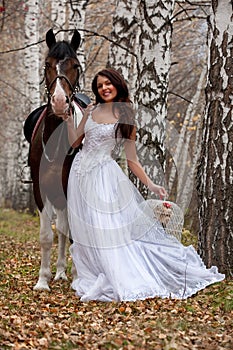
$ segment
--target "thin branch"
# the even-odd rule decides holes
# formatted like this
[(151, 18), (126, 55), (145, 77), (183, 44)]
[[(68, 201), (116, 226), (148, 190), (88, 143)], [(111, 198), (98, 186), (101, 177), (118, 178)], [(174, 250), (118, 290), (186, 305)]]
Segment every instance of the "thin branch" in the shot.
[(202, 19), (206, 20), (208, 16), (209, 15), (204, 16), (200, 16), (192, 15), (193, 16), (189, 17), (178, 18), (173, 21), (173, 23), (175, 23), (190, 20), (188, 21), (192, 21), (194, 19)]
[[(136, 57), (137, 59), (137, 55), (133, 52), (131, 51), (126, 47), (120, 44), (115, 42), (114, 40), (103, 34), (100, 34), (96, 32), (84, 29), (77, 29), (81, 32), (85, 32), (89, 34), (91, 34), (91, 36), (96, 36), (102, 38), (103, 38), (113, 44), (128, 52), (130, 54)], [(59, 33), (61, 31), (63, 31), (64, 30), (61, 30), (57, 32)]]
[(29, 44), (23, 47), (12, 49), (4, 51), (0, 51), (0, 54), (5, 54), (15, 52), (24, 50), (28, 48), (39, 44), (45, 41), (45, 39), (43, 40), (41, 40), (37, 42)]
[(8, 83), (4, 80), (3, 81), (0, 77), (0, 80), (1, 82), (17, 92), (19, 94), (22, 96), (27, 98), (27, 95), (23, 94), (20, 90), (15, 87), (15, 86)]
[(188, 18), (189, 17), (188, 10), (189, 9), (185, 9), (183, 5), (180, 4), (182, 3), (178, 3), (178, 7), (179, 5), (186, 14)]
[[(85, 32), (91, 34), (92, 36), (96, 36), (102, 38), (103, 38), (108, 41), (126, 51), (137, 58), (136, 54), (128, 49), (128, 48), (118, 43), (117, 43), (113, 40), (105, 35), (92, 31), (84, 29), (76, 29), (81, 32)], [(44, 42), (46, 40), (44, 39), (27, 45), (19, 48), (7, 50), (5, 51), (0, 51), (0, 54), (5, 54), (20, 51), (24, 50), (28, 48), (39, 44)], [(56, 35), (60, 32), (69, 32), (73, 30), (65, 30), (61, 29), (63, 30), (58, 30), (56, 34), (54, 35)]]
[(168, 91), (168, 94), (171, 94), (176, 96), (180, 98), (189, 103), (193, 104), (193, 102), (178, 94), (171, 91)]
[[(208, 1), (193, 1), (185, 0), (185, 2), (192, 6), (205, 6), (207, 7), (211, 5), (211, 1), (207, 0)], [(176, 2), (177, 4), (184, 3), (184, 1), (181, 1), (177, 0)]]

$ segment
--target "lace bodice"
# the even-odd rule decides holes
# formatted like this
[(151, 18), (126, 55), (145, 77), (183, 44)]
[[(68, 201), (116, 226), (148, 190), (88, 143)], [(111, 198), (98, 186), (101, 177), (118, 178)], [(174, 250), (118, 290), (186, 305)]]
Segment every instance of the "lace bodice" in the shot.
[(107, 161), (112, 161), (111, 153), (115, 146), (115, 130), (116, 124), (110, 124), (98, 123), (93, 120), (91, 113), (90, 114), (85, 125), (85, 137), (83, 147), (81, 151), (77, 155), (74, 161), (75, 170), (77, 174), (84, 174), (89, 171), (94, 167)]
[(91, 114), (90, 114), (87, 120), (85, 127), (85, 139), (84, 143), (83, 150), (87, 151), (96, 150), (98, 147), (98, 152), (102, 151), (107, 153), (111, 152), (115, 145), (115, 128), (116, 124), (108, 124), (98, 123), (94, 121)]

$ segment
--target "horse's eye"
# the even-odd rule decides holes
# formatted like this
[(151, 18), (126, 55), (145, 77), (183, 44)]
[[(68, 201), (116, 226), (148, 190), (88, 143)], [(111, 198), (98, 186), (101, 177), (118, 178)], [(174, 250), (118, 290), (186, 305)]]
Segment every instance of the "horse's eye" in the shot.
[(51, 66), (49, 62), (45, 62), (45, 69), (49, 69)]
[(73, 68), (76, 69), (78, 69), (79, 65), (78, 64), (74, 64)]

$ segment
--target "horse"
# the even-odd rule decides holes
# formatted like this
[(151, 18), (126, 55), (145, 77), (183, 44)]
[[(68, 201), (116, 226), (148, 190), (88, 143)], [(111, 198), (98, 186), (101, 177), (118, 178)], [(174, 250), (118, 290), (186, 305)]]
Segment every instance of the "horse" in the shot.
[[(47, 93), (47, 104), (38, 108), (29, 115), (24, 124), (24, 133), (26, 138), (30, 143), (28, 161), (30, 169), (33, 186), (33, 191), (35, 202), (39, 212), (40, 222), (40, 232), (41, 262), (38, 280), (33, 290), (50, 290), (49, 283), (52, 277), (51, 268), (51, 250), (53, 242), (54, 233), (53, 224), (55, 220), (58, 237), (58, 256), (56, 264), (56, 272), (54, 280), (67, 280), (66, 269), (66, 245), (68, 238), (71, 240), (68, 223), (66, 193), (70, 168), (74, 157), (79, 149), (72, 149), (69, 144), (68, 139), (68, 135), (66, 123), (61, 116), (72, 110), (75, 122), (78, 126), (83, 114), (83, 110), (89, 102), (89, 98), (85, 95), (77, 92), (79, 87), (80, 65), (77, 57), (76, 52), (80, 44), (81, 38), (78, 31), (74, 30), (73, 35), (70, 42), (66, 41), (57, 41), (51, 28), (46, 34), (46, 43), (48, 47), (48, 52), (45, 60), (44, 71), (45, 89)], [(73, 279), (76, 273), (72, 266)]]

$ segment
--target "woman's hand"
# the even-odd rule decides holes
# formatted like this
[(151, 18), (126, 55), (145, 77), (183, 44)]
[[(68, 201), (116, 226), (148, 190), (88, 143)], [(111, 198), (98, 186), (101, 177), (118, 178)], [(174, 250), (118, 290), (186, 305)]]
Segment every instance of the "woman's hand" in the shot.
[(148, 186), (149, 190), (153, 192), (158, 195), (159, 195), (160, 199), (164, 199), (168, 197), (168, 194), (165, 188), (161, 186), (157, 185), (153, 184), (155, 183), (150, 183)]

